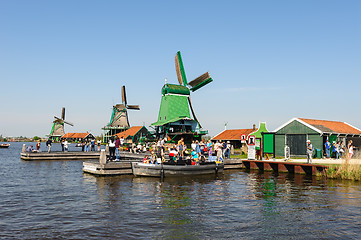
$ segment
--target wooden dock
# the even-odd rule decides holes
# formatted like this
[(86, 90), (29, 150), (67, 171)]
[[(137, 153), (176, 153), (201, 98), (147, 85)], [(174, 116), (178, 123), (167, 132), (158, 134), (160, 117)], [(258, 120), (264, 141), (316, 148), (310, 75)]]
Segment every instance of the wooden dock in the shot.
[(101, 152), (96, 152), (92, 151), (94, 152), (49, 152), (51, 153), (45, 152), (35, 152), (31, 153), (27, 152), (22, 152), (20, 156), (21, 159), (27, 161), (51, 160), (84, 160), (95, 159), (99, 159), (100, 153)]
[(298, 174), (316, 175), (318, 172), (322, 172), (326, 170), (328, 167), (324, 165), (319, 165), (303, 163), (292, 162), (278, 161), (268, 161), (248, 160), (242, 160), (243, 165), (247, 169), (256, 169), (264, 171), (286, 172)]

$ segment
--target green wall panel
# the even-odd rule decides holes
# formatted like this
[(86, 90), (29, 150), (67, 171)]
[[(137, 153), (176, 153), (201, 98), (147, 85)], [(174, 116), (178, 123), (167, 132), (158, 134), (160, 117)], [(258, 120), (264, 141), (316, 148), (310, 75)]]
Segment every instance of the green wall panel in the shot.
[(275, 135), (275, 155), (278, 156), (284, 156), (285, 139), (285, 135), (281, 134), (279, 135)]
[(293, 121), (278, 131), (277, 134), (317, 134), (319, 133), (310, 128), (302, 124), (295, 120)]

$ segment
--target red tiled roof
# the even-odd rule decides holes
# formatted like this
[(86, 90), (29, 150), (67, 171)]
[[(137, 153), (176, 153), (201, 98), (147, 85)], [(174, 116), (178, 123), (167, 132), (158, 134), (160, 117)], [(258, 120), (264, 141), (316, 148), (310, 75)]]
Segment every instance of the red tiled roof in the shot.
[(91, 133), (66, 133), (66, 134), (61, 137), (63, 138), (85, 138)]
[(335, 133), (354, 134), (361, 134), (361, 131), (358, 129), (344, 122), (335, 121), (321, 120), (309, 119), (299, 118), (300, 120), (309, 124), (316, 128), (321, 130), (323, 132), (329, 132), (323, 129), (330, 129), (330, 130)]
[(245, 134), (247, 136), (251, 133), (257, 131), (257, 127), (256, 129), (239, 129), (225, 130), (219, 134), (212, 138), (212, 140), (241, 140), (241, 135)]
[(142, 128), (144, 127), (142, 126), (134, 126), (132, 127), (127, 130), (117, 134), (115, 135), (119, 137), (119, 138), (123, 137), (124, 139), (128, 137), (129, 136), (133, 136)]

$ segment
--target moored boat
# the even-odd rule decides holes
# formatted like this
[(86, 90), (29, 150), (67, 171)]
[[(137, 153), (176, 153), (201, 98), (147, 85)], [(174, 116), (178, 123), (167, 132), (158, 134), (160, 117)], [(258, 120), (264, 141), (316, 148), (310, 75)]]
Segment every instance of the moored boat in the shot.
[(10, 144), (7, 144), (3, 143), (5, 144), (0, 144), (0, 148), (9, 148)]
[(185, 176), (196, 175), (215, 174), (223, 172), (224, 167), (223, 163), (218, 164), (214, 162), (208, 162), (204, 164), (198, 165), (188, 165), (154, 164), (142, 163), (136, 162), (132, 162), (132, 170), (134, 175), (137, 176), (161, 177), (166, 177)]

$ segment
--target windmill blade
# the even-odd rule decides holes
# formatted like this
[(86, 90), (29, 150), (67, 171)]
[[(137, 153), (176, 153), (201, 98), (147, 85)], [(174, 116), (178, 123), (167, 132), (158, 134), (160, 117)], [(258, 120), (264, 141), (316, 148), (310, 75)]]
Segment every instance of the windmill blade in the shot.
[(74, 126), (73, 124), (62, 119), (58, 117), (54, 116), (54, 118), (55, 118), (57, 122), (65, 123), (69, 125)]
[(202, 128), (201, 124), (200, 124), (195, 115), (192, 105), (191, 101), (190, 96), (187, 97), (189, 104), (194, 120), (199, 124), (200, 129), (201, 128)]
[(176, 56), (175, 57), (175, 64), (176, 70), (178, 81), (180, 85), (187, 86), (187, 81), (185, 73), (184, 68), (180, 51), (178, 51)]
[(210, 76), (208, 72), (206, 72), (206, 73), (191, 81), (189, 84), (192, 88), (190, 90), (193, 92), (208, 84), (214, 80), (210, 77)]
[(126, 108), (129, 109), (136, 110), (140, 110), (140, 109), (139, 105), (127, 105)]
[(63, 107), (62, 110), (62, 115), (61, 116), (63, 117), (61, 117), (64, 121), (65, 119), (65, 107)]
[(126, 106), (127, 105), (126, 92), (124, 84), (121, 89), (121, 91), (122, 103)]
[(75, 126), (71, 123), (63, 120), (63, 123), (67, 124), (71, 126)]

